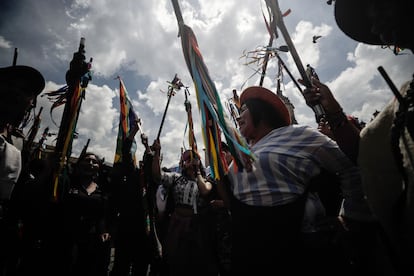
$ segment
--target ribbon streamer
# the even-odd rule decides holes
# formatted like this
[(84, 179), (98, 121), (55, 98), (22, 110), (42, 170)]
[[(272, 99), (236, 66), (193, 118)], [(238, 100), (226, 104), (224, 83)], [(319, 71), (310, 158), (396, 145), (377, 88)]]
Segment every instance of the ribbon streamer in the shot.
[(220, 179), (220, 176), (227, 174), (228, 169), (222, 155), (221, 144), (221, 134), (224, 134), (226, 140), (234, 159), (237, 168), (241, 170), (246, 166), (246, 162), (254, 157), (248, 148), (246, 143), (236, 128), (232, 127), (232, 123), (224, 111), (220, 98), (214, 83), (211, 79), (198, 46), (197, 40), (191, 28), (184, 24), (177, 0), (172, 0), (174, 9), (178, 22), (183, 52), (186, 63), (192, 77), (195, 86), (198, 106), (201, 114), (203, 139), (206, 146), (206, 150), (211, 170), (211, 175), (216, 179)]

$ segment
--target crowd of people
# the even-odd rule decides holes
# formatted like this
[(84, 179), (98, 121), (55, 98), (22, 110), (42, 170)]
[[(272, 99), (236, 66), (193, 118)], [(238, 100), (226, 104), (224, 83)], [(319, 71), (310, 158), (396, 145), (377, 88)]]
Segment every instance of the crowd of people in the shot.
[[(226, 143), (222, 143), (220, 157), (229, 167), (228, 173), (214, 180), (195, 149), (182, 150), (178, 171), (170, 171), (162, 166), (160, 159), (162, 148), (158, 139), (149, 147), (146, 135), (141, 135), (144, 153), (137, 166), (130, 150), (138, 129), (137, 125), (125, 139), (122, 161), (105, 172), (103, 161), (95, 152), (82, 152), (76, 163), (70, 164), (65, 188), (58, 203), (51, 199), (52, 159), (33, 159), (25, 163), (15, 140), (24, 138), (15, 131), (46, 85), (42, 74), (31, 66), (0, 67), (0, 276), (37, 274), (116, 276), (139, 275), (206, 275), (210, 276), (279, 274), (295, 275), (303, 271), (325, 275), (401, 275), (410, 270), (410, 257), (414, 248), (413, 190), (414, 180), (414, 78), (401, 87), (400, 102), (394, 99), (370, 122), (362, 127), (345, 112), (332, 91), (313, 74), (309, 74), (312, 86), (304, 88), (305, 101), (311, 107), (320, 103), (325, 114), (317, 128), (292, 123), (292, 115), (278, 95), (261, 86), (251, 86), (242, 91), (237, 125), (255, 158), (247, 160), (244, 169), (236, 168)], [(408, 28), (410, 16), (402, 1), (335, 0), (335, 16), (339, 27), (350, 37), (360, 42), (377, 45), (393, 45), (414, 51), (414, 39)]]

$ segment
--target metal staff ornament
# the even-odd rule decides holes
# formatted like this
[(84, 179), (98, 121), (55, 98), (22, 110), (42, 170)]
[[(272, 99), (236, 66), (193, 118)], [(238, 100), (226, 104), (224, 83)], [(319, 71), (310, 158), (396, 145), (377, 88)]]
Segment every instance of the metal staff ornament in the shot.
[(163, 115), (159, 129), (156, 140), (159, 140), (161, 133), (165, 120), (165, 119), (168, 109), (170, 103), (171, 97), (175, 95), (175, 91), (177, 91), (179, 90), (184, 86), (181, 81), (177, 76), (177, 74), (176, 73), (172, 81), (171, 82), (167, 82), (170, 84), (168, 88), (168, 98), (167, 102)]

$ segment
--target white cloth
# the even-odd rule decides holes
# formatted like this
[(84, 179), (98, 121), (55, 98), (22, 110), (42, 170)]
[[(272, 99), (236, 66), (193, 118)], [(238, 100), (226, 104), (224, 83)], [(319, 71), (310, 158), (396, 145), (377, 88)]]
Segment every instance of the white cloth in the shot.
[[(398, 101), (394, 98), (361, 132), (358, 161), (361, 170), (362, 178), (362, 184), (369, 203), (373, 212), (379, 220), (393, 243), (398, 245), (403, 239), (405, 244), (410, 239), (414, 249), (414, 173), (413, 164), (409, 157), (414, 155), (414, 144), (406, 128), (400, 140), (399, 146), (403, 157), (404, 170), (408, 178), (407, 184), (404, 182), (392, 151), (391, 142), (391, 133), (396, 111), (399, 107)], [(407, 191), (406, 198), (406, 202), (401, 202), (402, 191), (405, 186)], [(408, 82), (400, 89), (403, 96), (408, 88)]]
[(4, 136), (0, 135), (0, 200), (9, 200), (12, 192), (20, 174), (22, 165), (21, 156), (21, 152), (13, 145), (7, 142)]

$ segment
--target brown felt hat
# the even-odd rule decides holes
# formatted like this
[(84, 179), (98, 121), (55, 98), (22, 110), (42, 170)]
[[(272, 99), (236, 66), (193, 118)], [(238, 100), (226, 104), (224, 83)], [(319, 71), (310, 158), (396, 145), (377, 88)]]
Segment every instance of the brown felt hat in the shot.
[(241, 94), (240, 99), (241, 106), (248, 100), (251, 99), (258, 99), (263, 101), (269, 103), (285, 122), (286, 124), (291, 125), (291, 119), (290, 114), (284, 102), (276, 94), (269, 90), (260, 86), (254, 86), (246, 88)]
[[(407, 0), (335, 0), (335, 19), (339, 28), (349, 37), (359, 42), (374, 45), (395, 45), (402, 48), (408, 48), (412, 47), (412, 42), (411, 19), (412, 9)], [(381, 33), (385, 30), (388, 34)], [(377, 17), (375, 20), (375, 13)], [(381, 38), (380, 33), (383, 34)], [(386, 19), (384, 15), (388, 17)]]
[[(0, 68), (0, 82), (4, 85), (13, 87), (17, 86), (27, 97), (36, 96), (41, 93), (45, 86), (45, 80), (41, 73), (37, 70), (31, 67), (18, 65), (19, 66), (12, 66), (8, 67)], [(7, 93), (7, 91), (1, 91), (1, 93)], [(10, 95), (11, 98), (14, 95)]]

